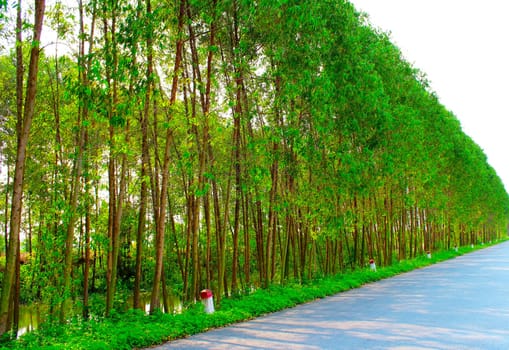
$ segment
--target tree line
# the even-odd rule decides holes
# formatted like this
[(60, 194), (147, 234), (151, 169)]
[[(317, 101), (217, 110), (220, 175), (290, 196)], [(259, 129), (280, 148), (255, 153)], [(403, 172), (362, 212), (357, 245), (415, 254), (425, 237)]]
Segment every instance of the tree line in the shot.
[[(382, 266), (429, 252), (499, 239), (508, 233), (509, 196), (480, 147), (464, 134), (455, 115), (440, 103), (421, 72), (406, 61), (387, 35), (375, 28), (347, 0), (126, 0), (35, 1), (31, 4), (1, 0), (0, 30), (7, 41), (0, 59), (0, 99), (2, 172), (6, 174), (1, 197), (5, 259), (0, 306), (0, 334), (16, 328), (19, 302), (41, 301), (49, 305), (53, 319), (66, 322), (72, 300), (81, 300), (85, 319), (93, 312), (109, 315), (117, 306), (119, 295), (133, 294), (133, 308), (142, 308), (141, 292), (151, 292), (150, 313), (160, 308), (172, 312), (166, 302), (170, 293), (193, 303), (202, 288), (211, 288), (218, 304), (222, 298), (289, 280), (301, 281), (365, 266), (372, 257)], [(90, 308), (91, 293), (106, 296), (100, 310)], [(57, 40), (42, 46), (44, 31), (56, 33)]]

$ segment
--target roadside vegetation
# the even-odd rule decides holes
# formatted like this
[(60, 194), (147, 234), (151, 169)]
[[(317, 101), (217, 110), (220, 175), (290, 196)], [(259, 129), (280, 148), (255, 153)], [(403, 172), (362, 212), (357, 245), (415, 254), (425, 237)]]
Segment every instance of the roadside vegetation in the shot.
[(74, 318), (64, 325), (51, 325), (29, 333), (16, 340), (4, 344), (0, 349), (81, 349), (85, 350), (98, 349), (138, 349), (162, 343), (253, 318), (349, 290), (373, 282), (456, 257), (490, 245), (467, 247), (435, 253), (430, 258), (426, 255), (410, 260), (403, 260), (391, 266), (380, 268), (373, 271), (368, 267), (358, 269), (333, 276), (323, 277), (301, 282), (289, 281), (282, 285), (272, 285), (267, 288), (239, 294), (223, 300), (219, 309), (214, 314), (206, 314), (201, 303), (191, 305), (181, 313), (171, 314), (159, 312), (148, 315), (139, 310), (131, 309), (125, 312), (113, 313), (109, 317), (87, 320)]
[[(137, 346), (258, 315), (346, 288), (396, 270), (425, 255), (496, 241), (506, 237), (509, 220), (509, 196), (482, 149), (464, 134), (454, 113), (442, 105), (423, 73), (406, 61), (388, 35), (371, 26), (368, 19), (345, 0), (26, 0), (0, 0), (0, 334), (6, 341), (20, 334), (20, 308), (24, 305), (43, 305), (46, 312), (37, 331), (24, 336), (22, 342), (96, 346)], [(219, 313), (204, 317), (195, 304), (202, 289), (213, 289)], [(169, 300), (178, 300), (187, 311), (175, 317)], [(380, 270), (375, 275), (363, 270), (373, 258)], [(142, 316), (147, 306), (150, 316)]]

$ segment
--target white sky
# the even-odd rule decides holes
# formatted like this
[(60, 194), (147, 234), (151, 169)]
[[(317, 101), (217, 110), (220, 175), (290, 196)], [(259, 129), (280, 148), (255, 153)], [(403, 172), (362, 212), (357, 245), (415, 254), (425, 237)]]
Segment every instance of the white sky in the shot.
[(509, 189), (509, 90), (509, 0), (350, 0), (357, 10), (367, 13), (372, 24), (390, 34), (391, 39), (401, 50), (406, 60), (425, 73), (442, 104), (460, 120), (464, 132), (472, 138), (484, 151), (491, 166), (495, 169), (508, 191)]

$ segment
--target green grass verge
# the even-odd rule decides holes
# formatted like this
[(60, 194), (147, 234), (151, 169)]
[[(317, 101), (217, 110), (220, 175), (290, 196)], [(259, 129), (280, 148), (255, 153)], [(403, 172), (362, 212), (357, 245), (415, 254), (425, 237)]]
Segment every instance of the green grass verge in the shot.
[(128, 349), (147, 347), (170, 340), (180, 338), (215, 328), (224, 326), (291, 307), (328, 296), (393, 276), (455, 257), (490, 245), (460, 248), (458, 252), (452, 251), (435, 252), (430, 259), (425, 256), (399, 262), (391, 266), (380, 268), (374, 273), (367, 268), (320, 279), (309, 281), (304, 284), (289, 283), (285, 285), (274, 285), (266, 289), (260, 289), (248, 295), (223, 300), (220, 309), (212, 314), (205, 314), (200, 303), (180, 314), (172, 315), (160, 313), (153, 315), (146, 315), (138, 310), (131, 310), (126, 313), (113, 315), (105, 319), (85, 321), (75, 320), (64, 326), (50, 326), (24, 335), (15, 341), (0, 345), (0, 349)]

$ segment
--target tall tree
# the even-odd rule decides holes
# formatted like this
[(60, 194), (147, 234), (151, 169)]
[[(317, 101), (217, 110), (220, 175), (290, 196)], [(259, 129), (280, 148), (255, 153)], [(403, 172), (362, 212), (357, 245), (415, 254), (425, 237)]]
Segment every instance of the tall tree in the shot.
[(15, 279), (16, 271), (19, 267), (19, 244), (21, 220), (24, 175), (27, 145), (29, 139), (31, 126), (34, 115), (40, 52), (40, 44), (45, 8), (45, 0), (35, 0), (34, 24), (26, 91), (23, 106), (23, 69), (22, 38), (21, 0), (19, 0), (17, 10), (17, 32), (16, 36), (17, 68), (17, 118), (17, 147), (12, 200), (9, 239), (9, 245), (6, 260), (6, 271), (3, 278), (0, 305), (0, 336), (12, 327), (8, 324), (9, 312), (13, 305), (19, 303), (19, 300), (14, 300)]
[[(96, 2), (94, 1), (92, 5), (92, 18), (90, 28), (90, 32), (87, 39), (85, 29), (85, 8), (82, 0), (79, 0), (78, 4), (79, 8), (79, 27), (80, 34), (78, 63), (80, 68), (79, 71), (79, 81), (81, 85), (79, 96), (81, 101), (79, 110), (81, 117), (81, 124), (78, 129), (82, 130), (83, 144), (78, 144), (82, 149), (83, 165), (85, 174), (84, 179), (86, 196), (85, 203), (85, 241), (83, 287), (83, 318), (89, 317), (88, 311), (89, 305), (89, 281), (91, 253), (90, 249), (91, 237), (91, 195), (90, 191), (91, 187), (91, 181), (89, 161), (90, 156), (89, 137), (89, 116), (91, 100), (90, 84), (88, 75), (91, 68), (96, 14)], [(88, 57), (85, 50), (88, 41)]]
[[(166, 130), (165, 141), (163, 163), (161, 171), (161, 180), (159, 194), (156, 205), (154, 207), (156, 222), (155, 257), (155, 263), (154, 276), (152, 282), (152, 288), (150, 308), (150, 312), (152, 313), (159, 308), (160, 300), (160, 291), (163, 268), (164, 246), (166, 215), (166, 209), (168, 197), (169, 178), (170, 152), (173, 141), (173, 132), (168, 126)], [(185, 22), (186, 6), (186, 0), (179, 0), (177, 37), (171, 89), (169, 100), (170, 108), (174, 106), (177, 98), (178, 84), (183, 52), (184, 38), (182, 34)]]

